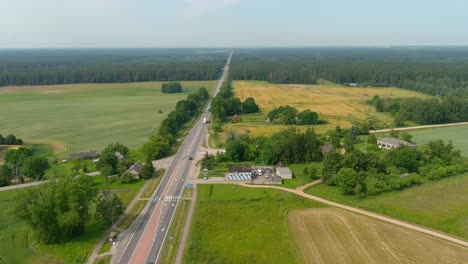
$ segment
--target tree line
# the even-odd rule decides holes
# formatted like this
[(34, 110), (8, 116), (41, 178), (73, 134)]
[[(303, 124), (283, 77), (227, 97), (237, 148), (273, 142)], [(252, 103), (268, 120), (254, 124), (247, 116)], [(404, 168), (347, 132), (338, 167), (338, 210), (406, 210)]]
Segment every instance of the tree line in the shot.
[(439, 98), (431, 98), (427, 99), (419, 98), (394, 99), (388, 98), (381, 98), (375, 95), (373, 99), (368, 101), (369, 104), (373, 105), (378, 112), (391, 112), (394, 116), (394, 122), (396, 126), (403, 126), (405, 121), (413, 121), (419, 124), (424, 125), (448, 123), (461, 122), (468, 121), (468, 97), (454, 97), (454, 96)]
[(16, 179), (16, 182), (23, 183), (26, 177), (31, 178), (38, 180), (42, 180), (47, 170), (50, 166), (48, 159), (40, 155), (35, 155), (34, 151), (30, 148), (25, 147), (21, 147), (17, 149), (11, 149), (7, 150), (3, 158), (4, 160), (4, 164), (0, 166), (0, 186), (5, 186), (9, 185), (12, 180)]
[(4, 137), (2, 136), (4, 135), (0, 134), (0, 145), (23, 145), (23, 140), (19, 138), (12, 134), (10, 134)]
[(204, 105), (205, 105), (209, 98), (208, 92), (206, 88), (199, 88), (195, 93), (188, 95), (186, 99), (177, 102), (175, 110), (169, 113), (167, 117), (163, 120), (158, 131), (149, 137), (149, 141), (143, 145), (142, 149), (148, 160), (157, 160), (170, 154), (173, 145), (176, 141), (176, 137), (179, 133), (183, 125), (198, 115)]
[(244, 114), (256, 113), (260, 111), (259, 107), (256, 103), (253, 97), (245, 98), (247, 99), (243, 102), (237, 97), (235, 97), (233, 89), (232, 82), (230, 76), (228, 76), (221, 87), (219, 92), (213, 100), (211, 104), (211, 110), (213, 121), (224, 122), (225, 118), (230, 116)]
[(301, 112), (300, 112), (295, 108), (288, 105), (284, 106), (281, 106), (277, 108), (275, 107), (272, 111), (268, 113), (268, 117), (272, 123), (277, 124), (294, 125), (292, 124), (301, 125), (312, 125), (320, 123), (323, 123), (323, 121), (320, 121), (317, 113), (307, 109)]
[(110, 83), (156, 81), (214, 80), (218, 78), (227, 56), (222, 53), (200, 53), (194, 49), (118, 49), (96, 50), (90, 49), (88, 50), (44, 50), (0, 51), (0, 86), (13, 85), (47, 85), (77, 83)]
[(163, 83), (161, 87), (161, 92), (164, 93), (178, 93), (182, 92), (182, 86), (180, 82), (170, 82), (168, 83)]
[(260, 80), (277, 83), (315, 84), (319, 78), (340, 84), (356, 83), (362, 86), (368, 86), (387, 87), (391, 86), (409, 89), (440, 96), (468, 94), (468, 49), (462, 47), (458, 48), (391, 48), (387, 49), (365, 48), (306, 48), (284, 49), (252, 49), (237, 50), (232, 62), (231, 71), (233, 80)]

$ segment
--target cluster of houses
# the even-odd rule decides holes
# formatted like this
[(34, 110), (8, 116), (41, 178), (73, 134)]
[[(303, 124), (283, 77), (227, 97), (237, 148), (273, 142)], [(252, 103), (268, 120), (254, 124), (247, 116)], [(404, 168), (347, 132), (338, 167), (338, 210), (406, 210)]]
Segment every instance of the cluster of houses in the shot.
[[(69, 160), (79, 159), (86, 160), (93, 160), (93, 164), (99, 162), (99, 158), (100, 154), (96, 151), (89, 151), (87, 152), (83, 152), (73, 153), (69, 154)], [(134, 179), (140, 179), (143, 166), (143, 165), (140, 161), (136, 161), (127, 171), (133, 176)], [(115, 155), (119, 161), (123, 160), (126, 158), (120, 152), (116, 151)], [(61, 162), (66, 162), (66, 159)]]

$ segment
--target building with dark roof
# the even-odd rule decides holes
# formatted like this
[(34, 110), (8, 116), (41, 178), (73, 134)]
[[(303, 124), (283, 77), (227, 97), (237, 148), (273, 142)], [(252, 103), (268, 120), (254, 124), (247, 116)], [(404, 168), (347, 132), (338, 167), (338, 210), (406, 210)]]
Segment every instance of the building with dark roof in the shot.
[(88, 152), (83, 152), (73, 153), (69, 154), (69, 158), (70, 160), (77, 159), (93, 159), (99, 157), (99, 153), (95, 151), (90, 151)]
[(130, 167), (127, 171), (128, 172), (132, 175), (134, 179), (140, 179), (141, 174), (143, 166), (144, 165), (140, 162), (138, 161)]

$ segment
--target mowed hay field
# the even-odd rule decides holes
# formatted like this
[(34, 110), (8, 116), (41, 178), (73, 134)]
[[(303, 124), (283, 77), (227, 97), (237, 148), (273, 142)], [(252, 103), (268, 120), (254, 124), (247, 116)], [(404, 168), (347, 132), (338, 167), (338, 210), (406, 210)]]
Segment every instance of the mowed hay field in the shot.
[(382, 98), (393, 98), (424, 97), (428, 95), (407, 90), (396, 88), (358, 88), (347, 87), (331, 84), (307, 85), (294, 85), (272, 84), (266, 82), (256, 81), (234, 81), (235, 93), (242, 101), (249, 97), (254, 97), (262, 112), (263, 116), (254, 122), (249, 122), (231, 125), (235, 129), (242, 129), (242, 125), (251, 132), (255, 134), (261, 133), (267, 135), (284, 127), (272, 125), (265, 126), (263, 122), (268, 112), (277, 107), (284, 105), (289, 105), (295, 107), (300, 111), (307, 109), (317, 112), (321, 119), (328, 121), (328, 125), (323, 125), (315, 126), (320, 132), (325, 131), (338, 125), (346, 127), (350, 127), (353, 121), (364, 121), (370, 117), (386, 125), (392, 125), (392, 118), (387, 115), (376, 112), (372, 106), (366, 104), (365, 101), (370, 99), (377, 94)]
[(461, 151), (463, 156), (468, 156), (468, 124), (463, 126), (456, 126), (436, 128), (420, 130), (415, 130), (410, 132), (413, 136), (413, 141), (418, 144), (423, 144), (433, 140), (443, 139), (446, 142), (452, 141), (455, 148)]
[(468, 258), (468, 252), (467, 248), (411, 230), (384, 222), (335, 208), (296, 210), (289, 213), (290, 226), (298, 243), (302, 257), (303, 263), (424, 263), (428, 264), (451, 263), (465, 263)]
[(432, 228), (468, 240), (468, 174), (459, 175), (459, 179), (455, 176), (437, 181), (432, 181), (397, 192), (390, 192), (364, 198), (342, 195), (336, 187), (320, 184), (307, 189), (306, 193), (317, 196), (337, 202), (364, 209)]
[(119, 142), (133, 148), (141, 146), (152, 132), (158, 128), (160, 123), (170, 111), (174, 109), (177, 102), (201, 86), (210, 89), (214, 82), (207, 81), (205, 82), (183, 82), (184, 92), (177, 94), (162, 94), (160, 90), (161, 82), (101, 84), (71, 84), (67, 85), (4, 87), (0, 88), (0, 133), (4, 135), (12, 133), (30, 143), (43, 143), (51, 145), (55, 152), (64, 155), (68, 151), (72, 152), (103, 149), (108, 143)]
[(263, 264), (280, 263), (285, 264), (297, 262), (299, 252), (288, 224), (288, 214), (291, 210), (298, 209), (324, 207), (324, 205), (302, 198), (293, 194), (271, 189), (254, 189), (240, 186), (219, 184), (221, 185), (198, 185), (198, 195), (196, 208), (188, 240), (183, 263), (187, 264), (196, 263), (218, 263), (229, 264), (248, 263)]

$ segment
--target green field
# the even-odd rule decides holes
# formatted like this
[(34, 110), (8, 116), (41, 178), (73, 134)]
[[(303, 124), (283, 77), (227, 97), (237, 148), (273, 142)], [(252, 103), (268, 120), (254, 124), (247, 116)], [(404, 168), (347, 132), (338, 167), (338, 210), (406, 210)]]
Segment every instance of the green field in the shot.
[(201, 86), (210, 89), (214, 82), (206, 81), (204, 82), (183, 82), (184, 92), (177, 94), (162, 94), (160, 90), (161, 82), (98, 84), (78, 84), (47, 86), (40, 86), (4, 87), (0, 88), (0, 121), (2, 125), (0, 133), (4, 135), (12, 133), (28, 142), (43, 143), (51, 145), (55, 152), (64, 156), (69, 151), (74, 152), (92, 150), (100, 150), (110, 143), (115, 142), (120, 142), (132, 148), (136, 148), (142, 145), (153, 131), (158, 128), (160, 123), (170, 111), (174, 109), (176, 103)]
[(419, 144), (426, 143), (432, 140), (443, 139), (445, 142), (452, 141), (455, 149), (461, 150), (464, 156), (468, 156), (468, 124), (463, 126), (456, 126), (436, 128), (420, 130), (416, 130), (412, 132), (410, 132), (413, 136), (413, 141)]
[[(14, 200), (17, 190), (0, 192), (0, 253), (1, 263), (83, 263), (86, 259), (88, 254), (109, 226), (104, 224), (101, 220), (92, 217), (87, 224), (85, 233), (69, 242), (59, 244), (43, 245), (35, 242), (34, 235), (23, 221), (18, 221), (12, 216), (10, 211), (14, 206)], [(141, 180), (130, 184), (123, 184), (116, 182), (109, 185), (112, 191), (118, 195), (126, 206), (141, 188), (145, 182)], [(93, 177), (97, 188), (103, 188), (105, 184), (104, 177)], [(26, 244), (34, 245), (34, 250), (25, 246)], [(12, 235), (14, 235), (14, 247), (13, 242)]]
[(429, 227), (435, 229), (466, 239), (468, 239), (468, 174), (460, 176), (457, 185), (457, 177), (446, 178), (439, 181), (427, 182), (420, 186), (412, 187), (399, 192), (386, 193), (361, 199), (354, 196), (343, 196), (337, 188), (322, 184), (311, 187), (306, 190), (307, 193), (325, 198), (330, 200), (376, 212), (386, 215)]
[(322, 205), (295, 195), (272, 189), (254, 189), (231, 185), (198, 185), (198, 192), (197, 205), (187, 246), (184, 263), (259, 263), (296, 263), (299, 256), (298, 248), (290, 229), (288, 222), (288, 211), (295, 209), (313, 208), (324, 207)]

